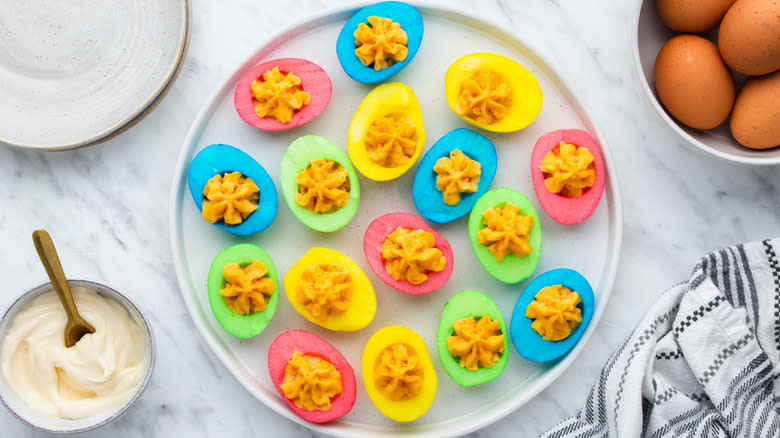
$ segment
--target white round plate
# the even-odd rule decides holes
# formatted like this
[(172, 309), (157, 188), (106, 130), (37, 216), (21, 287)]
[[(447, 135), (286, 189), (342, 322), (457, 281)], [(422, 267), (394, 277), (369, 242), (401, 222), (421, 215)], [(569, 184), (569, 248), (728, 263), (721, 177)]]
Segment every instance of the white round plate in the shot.
[[(512, 187), (527, 195), (538, 208), (545, 240), (537, 275), (552, 268), (574, 268), (590, 280), (596, 294), (596, 313), (582, 341), (564, 359), (546, 364), (530, 363), (510, 347), (508, 367), (498, 379), (478, 387), (462, 388), (452, 381), (440, 365), (434, 339), (443, 305), (453, 294), (466, 289), (482, 290), (496, 301), (509, 322), (514, 305), (527, 282), (505, 286), (486, 273), (474, 256), (467, 235), (466, 217), (435, 228), (447, 238), (453, 248), (455, 269), (448, 283), (441, 290), (422, 296), (407, 295), (389, 288), (370, 271), (362, 250), (363, 233), (373, 218), (392, 211), (416, 212), (411, 195), (415, 167), (392, 182), (374, 182), (360, 176), (361, 200), (357, 214), (345, 228), (333, 233), (318, 233), (299, 223), (281, 198), (276, 219), (268, 229), (253, 236), (237, 237), (203, 221), (190, 195), (186, 182), (188, 164), (199, 150), (213, 143), (226, 143), (243, 149), (264, 166), (278, 187), (281, 158), (287, 146), (300, 135), (315, 134), (328, 138), (346, 150), (347, 129), (355, 109), (372, 87), (354, 82), (343, 72), (335, 53), (337, 33), (355, 10), (328, 13), (287, 29), (261, 47), (218, 88), (199, 113), (183, 145), (174, 178), (171, 197), (170, 233), (174, 262), (182, 296), (200, 334), (218, 358), (250, 393), (280, 414), (323, 433), (346, 437), (387, 436), (418, 434), (431, 437), (461, 435), (484, 426), (510, 413), (545, 388), (572, 363), (594, 330), (610, 294), (618, 261), (622, 230), (621, 206), (609, 149), (582, 106), (547, 63), (509, 33), (466, 15), (431, 7), (419, 7), (426, 26), (422, 46), (414, 60), (392, 80), (408, 84), (420, 100), (428, 140), (426, 149), (451, 129), (468, 126), (450, 110), (445, 101), (443, 79), (446, 68), (461, 55), (482, 50), (503, 54), (525, 65), (538, 79), (544, 94), (544, 104), (536, 122), (518, 133), (497, 135), (483, 132), (496, 144), (500, 165), (492, 187)], [(338, 250), (355, 260), (371, 279), (378, 295), (377, 315), (369, 326), (357, 332), (331, 332), (311, 323), (295, 312), (282, 293), (275, 317), (265, 331), (253, 339), (241, 340), (226, 333), (211, 314), (206, 291), (207, 270), (218, 251), (244, 241), (264, 248), (274, 259), (280, 278), (305, 251), (316, 245)], [(321, 335), (341, 351), (355, 369), (358, 385), (357, 401), (351, 413), (329, 424), (315, 425), (304, 422), (287, 407), (271, 383), (267, 368), (268, 345), (281, 333), (295, 327)], [(580, 225), (565, 227), (554, 222), (540, 209), (532, 187), (529, 161), (535, 141), (544, 133), (561, 128), (586, 128), (603, 147), (608, 175), (605, 193), (592, 217)], [(360, 355), (368, 338), (381, 327), (397, 323), (413, 329), (424, 338), (439, 377), (435, 403), (423, 417), (409, 424), (395, 423), (381, 415), (367, 397), (360, 373)], [(233, 106), (233, 93), (240, 76), (259, 62), (282, 57), (302, 57), (323, 66), (332, 79), (334, 92), (329, 105), (319, 117), (299, 128), (277, 133), (262, 132), (241, 121)]]
[(0, 103), (0, 142), (14, 146), (43, 150), (69, 149), (94, 144), (120, 132), (137, 122), (159, 102), (175, 79), (188, 46), (190, 31), (190, 0), (129, 0), (117, 1), (95, 0), (64, 1), (56, 0), (0, 0)]

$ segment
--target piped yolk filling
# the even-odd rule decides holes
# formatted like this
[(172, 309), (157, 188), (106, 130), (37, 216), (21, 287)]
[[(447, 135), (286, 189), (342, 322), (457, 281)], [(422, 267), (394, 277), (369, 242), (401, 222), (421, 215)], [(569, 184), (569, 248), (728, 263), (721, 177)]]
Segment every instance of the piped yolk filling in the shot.
[(408, 40), (406, 32), (401, 28), (400, 24), (391, 19), (374, 16), (367, 17), (368, 24), (360, 23), (354, 34), (356, 45), (355, 53), (362, 64), (368, 67), (373, 65), (374, 70), (378, 71), (388, 67), (396, 62), (402, 62), (408, 55)]
[(294, 113), (311, 102), (311, 94), (302, 90), (301, 79), (292, 73), (283, 74), (277, 66), (272, 69), (265, 72), (262, 76), (262, 81), (260, 77), (251, 83), (251, 92), (256, 113), (260, 118), (270, 116), (282, 123), (289, 123)]
[(540, 168), (544, 175), (544, 185), (550, 192), (559, 194), (568, 197), (576, 197), (581, 196), (584, 189), (594, 186), (596, 174), (593, 154), (586, 148), (570, 143), (560, 142), (558, 146), (544, 156)]
[(236, 263), (229, 263), (223, 266), (223, 276), (226, 282), (224, 286), (219, 292), (230, 310), (241, 315), (246, 315), (265, 310), (267, 303), (267, 298), (273, 294), (275, 287), (273, 280), (269, 277), (267, 268), (261, 261), (254, 260), (243, 268)]
[(477, 191), (481, 173), (481, 165), (478, 161), (471, 159), (458, 149), (450, 152), (449, 158), (445, 157), (439, 158), (433, 167), (433, 171), (438, 174), (436, 181), (438, 190), (442, 192), (444, 202), (448, 205), (457, 205), (461, 198), (461, 193), (472, 193)]
[(309, 166), (302, 170), (296, 177), (299, 191), (295, 196), (295, 203), (315, 213), (327, 213), (337, 210), (347, 204), (349, 197), (350, 184), (348, 174), (342, 165), (330, 159), (317, 159), (311, 161)]
[(202, 193), (204, 198), (202, 206), (202, 216), (208, 223), (214, 223), (221, 220), (227, 225), (234, 225), (242, 223), (248, 216), (258, 208), (259, 189), (252, 179), (244, 176), (239, 172), (227, 172), (215, 175), (207, 181)]
[(375, 367), (374, 384), (379, 392), (392, 401), (398, 401), (411, 399), (418, 395), (422, 388), (424, 373), (420, 360), (415, 350), (409, 345), (402, 343), (394, 343), (383, 349), (376, 361)]
[(458, 358), (460, 366), (474, 372), (480, 368), (489, 368), (499, 361), (504, 351), (504, 336), (501, 331), (499, 321), (491, 320), (490, 315), (484, 315), (478, 320), (473, 317), (464, 318), (453, 322), (454, 335), (447, 338), (448, 352)]
[(494, 123), (500, 120), (507, 114), (512, 103), (511, 98), (512, 92), (510, 84), (503, 76), (490, 70), (479, 70), (468, 75), (461, 83), (461, 89), (455, 109), (456, 113), (486, 125)]
[(577, 293), (562, 285), (553, 285), (541, 289), (535, 296), (535, 300), (530, 303), (526, 310), (525, 316), (534, 320), (530, 326), (546, 340), (551, 341), (556, 341), (564, 339), (569, 336), (571, 332), (582, 320), (581, 311), (578, 305), (582, 301)]
[(438, 272), (443, 270), (446, 265), (447, 261), (440, 249), (436, 248), (433, 234), (424, 230), (399, 227), (385, 237), (382, 248), (382, 256), (386, 271), (396, 280), (406, 280), (410, 283), (416, 285), (425, 282), (428, 278), (427, 272), (432, 271)]
[(296, 294), (296, 299), (311, 315), (324, 322), (331, 315), (339, 315), (344, 313), (349, 307), (352, 295), (352, 282), (350, 272), (342, 266), (333, 264), (316, 264), (305, 269), (301, 277)]
[(369, 160), (381, 166), (391, 168), (400, 166), (407, 162), (414, 154), (417, 146), (416, 141), (417, 134), (414, 122), (410, 119), (402, 115), (391, 115), (381, 116), (373, 122), (367, 130), (364, 139)]
[(519, 213), (519, 208), (512, 204), (507, 202), (503, 208), (499, 207), (489, 208), (483, 212), (484, 228), (480, 230), (477, 236), (478, 243), (488, 245), (488, 249), (498, 262), (502, 261), (506, 255), (511, 253), (519, 257), (527, 256), (533, 251), (528, 241), (530, 232), (534, 224), (533, 216), (524, 216)]
[(287, 398), (300, 408), (307, 410), (329, 411), (331, 407), (331, 399), (342, 392), (342, 381), (341, 374), (331, 362), (315, 355), (302, 354), (299, 350), (294, 350), (292, 358), (285, 367), (283, 382), (280, 387)]

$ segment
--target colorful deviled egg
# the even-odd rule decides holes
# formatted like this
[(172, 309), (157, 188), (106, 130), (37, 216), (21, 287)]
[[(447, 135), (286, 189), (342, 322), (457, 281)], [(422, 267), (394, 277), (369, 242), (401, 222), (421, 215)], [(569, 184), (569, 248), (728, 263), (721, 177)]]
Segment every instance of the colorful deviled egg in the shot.
[(445, 88), (447, 101), (451, 109), (466, 122), (485, 130), (496, 132), (513, 132), (524, 128), (533, 122), (541, 110), (543, 98), (541, 89), (537, 80), (525, 67), (505, 56), (493, 53), (473, 53), (461, 57), (451, 64), (445, 75)]
[(420, 105), (411, 88), (404, 84), (396, 82), (377, 86), (365, 97), (357, 109), (350, 124), (347, 141), (349, 156), (357, 169), (369, 179), (380, 181), (391, 180), (400, 176), (408, 170), (420, 156), (426, 139)]
[(531, 174), (538, 200), (541, 206), (553, 220), (564, 225), (571, 225), (584, 221), (594, 212), (604, 191), (606, 175), (603, 157), (599, 145), (587, 132), (577, 129), (567, 129), (554, 131), (544, 135), (537, 142), (531, 155)]
[(428, 225), (418, 216), (407, 213), (389, 213), (377, 218), (369, 224), (364, 237), (364, 252), (369, 265), (376, 275), (384, 282), (398, 291), (410, 294), (423, 294), (432, 292), (444, 286), (452, 273), (454, 262), (453, 252), (449, 243), (442, 235)]
[(235, 91), (234, 103), (239, 116), (248, 124), (261, 130), (276, 131), (294, 128), (310, 121), (322, 112), (328, 104), (332, 93), (332, 83), (326, 72), (316, 64), (305, 59), (293, 58), (283, 58), (264, 62), (252, 68), (240, 78)]
[(500, 281), (507, 283), (516, 283), (529, 277), (535, 270), (540, 259), (542, 243), (542, 232), (538, 215), (535, 208), (525, 196), (515, 190), (507, 188), (497, 188), (489, 191), (478, 199), (469, 216), (468, 229), (471, 244), (477, 258), (487, 272)]
[(457, 384), (464, 386), (471, 386), (485, 383), (494, 379), (502, 373), (508, 363), (508, 334), (504, 318), (495, 302), (487, 295), (482, 292), (473, 290), (465, 290), (455, 295), (446, 303), (440, 321), (437, 333), (437, 344), (439, 356), (444, 369)]
[(545, 362), (559, 358), (573, 348), (585, 331), (593, 315), (594, 307), (594, 295), (592, 287), (582, 275), (572, 269), (555, 269), (541, 274), (528, 285), (521, 295), (514, 309), (510, 325), (511, 339), (518, 352), (526, 359), (538, 362)]
[(360, 10), (348, 20), (338, 36), (336, 49), (338, 58), (345, 72), (353, 79), (362, 83), (376, 83), (386, 80), (401, 71), (413, 58), (420, 47), (423, 35), (423, 21), (421, 15), (413, 6), (398, 1), (385, 1), (368, 6)]
[(284, 279), (284, 287), (289, 302), (296, 311), (311, 322), (331, 330), (340, 331), (351, 331), (358, 330), (368, 325), (373, 319), (376, 312), (376, 296), (370, 280), (357, 263), (345, 255), (332, 249), (315, 247), (306, 252), (288, 271)]
[(222, 229), (237, 235), (249, 235), (263, 230), (271, 224), (276, 214), (278, 200), (274, 183), (263, 167), (249, 155), (235, 147), (223, 144), (213, 144), (200, 151), (191, 162), (188, 172), (188, 186), (193, 199), (204, 219)]
[(278, 336), (269, 347), (268, 358), (268, 369), (272, 382), (283, 399), (293, 411), (303, 419), (313, 423), (322, 423), (334, 420), (348, 413), (352, 408), (356, 399), (356, 381), (353, 369), (341, 353), (328, 342), (312, 333), (301, 330), (289, 330)]
[(468, 213), (477, 201), (488, 189), (495, 175), (497, 166), (497, 157), (495, 148), (492, 142), (482, 135), (466, 128), (458, 128), (441, 137), (424, 155), (416, 172), (413, 185), (413, 198), (416, 208), (424, 218), (436, 223), (447, 223)]
[(422, 416), (429, 408), (434, 400), (437, 387), (437, 375), (423, 339), (412, 330), (401, 326), (387, 326), (374, 333), (368, 341), (362, 355), (361, 368), (365, 389), (370, 399), (381, 413), (393, 420), (401, 422), (410, 422)]
[(217, 321), (229, 334), (241, 338), (251, 338), (262, 332), (273, 318), (278, 302), (278, 278), (275, 266), (270, 256), (263, 249), (251, 244), (239, 244), (224, 249), (215, 257), (208, 272), (207, 289), (210, 306)]
[(347, 156), (337, 145), (322, 137), (314, 135), (305, 135), (295, 140), (288, 148), (282, 158), (280, 176), (282, 192), (289, 207), (296, 217), (305, 225), (317, 231), (328, 232), (336, 231), (346, 225), (354, 216), (358, 207), (360, 195), (359, 182), (355, 171)]

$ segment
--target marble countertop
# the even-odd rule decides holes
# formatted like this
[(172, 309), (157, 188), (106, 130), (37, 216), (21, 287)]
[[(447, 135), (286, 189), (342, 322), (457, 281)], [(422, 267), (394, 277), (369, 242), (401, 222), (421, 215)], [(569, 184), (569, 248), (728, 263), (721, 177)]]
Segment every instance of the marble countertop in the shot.
[[(44, 227), (52, 233), (69, 277), (99, 280), (129, 294), (147, 311), (156, 332), (159, 355), (153, 381), (136, 405), (118, 421), (82, 436), (249, 436), (263, 429), (265, 436), (294, 437), (310, 434), (309, 430), (278, 416), (246, 392), (202, 343), (180, 296), (171, 259), (168, 230), (169, 189), (180, 147), (198, 109), (217, 85), (268, 37), (291, 22), (350, 1), (290, 0), (284, 3), (248, 1), (216, 2), (193, 0), (193, 39), (180, 77), (159, 107), (133, 129), (101, 145), (71, 152), (42, 153), (0, 146), (0, 169), (4, 198), (0, 212), (0, 268), (6, 284), (0, 292), (0, 308), (6, 308), (19, 293), (46, 279), (30, 239), (33, 228)], [(668, 287), (685, 278), (701, 254), (737, 243), (780, 235), (780, 174), (778, 167), (753, 167), (726, 162), (685, 147), (643, 101), (634, 83), (630, 37), (635, 1), (599, 0), (561, 2), (554, 0), (484, 1), (476, 11), (469, 0), (432, 1), (517, 30), (518, 35), (533, 42), (557, 68), (566, 83), (583, 98), (592, 100), (592, 115), (610, 144), (624, 203), (624, 243), (614, 291), (593, 337), (575, 363), (540, 395), (504, 419), (472, 435), (477, 436), (532, 436), (577, 412), (606, 359), (632, 329), (656, 298)], [(9, 437), (46, 435), (28, 428), (0, 408), (0, 430)]]

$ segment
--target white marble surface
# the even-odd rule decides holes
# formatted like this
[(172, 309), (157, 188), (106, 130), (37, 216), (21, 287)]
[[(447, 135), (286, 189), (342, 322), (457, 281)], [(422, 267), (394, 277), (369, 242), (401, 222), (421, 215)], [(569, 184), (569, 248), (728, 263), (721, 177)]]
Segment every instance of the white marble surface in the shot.
[[(4, 196), (0, 210), (0, 272), (5, 280), (0, 295), (0, 308), (5, 308), (17, 294), (46, 279), (29, 238), (33, 228), (44, 227), (52, 233), (70, 277), (92, 279), (114, 286), (134, 298), (152, 319), (160, 355), (152, 382), (138, 403), (117, 422), (83, 436), (250, 436), (262, 431), (262, 436), (289, 437), (307, 435), (308, 430), (277, 415), (249, 395), (202, 344), (180, 298), (170, 256), (168, 229), (168, 198), (174, 165), (189, 125), (211, 91), (262, 42), (289, 23), (349, 1), (292, 0), (285, 3), (244, 1), (222, 2), (194, 0), (192, 43), (181, 76), (161, 105), (135, 128), (103, 145), (73, 152), (39, 153), (0, 146), (0, 171)], [(664, 289), (685, 278), (698, 257), (709, 251), (740, 242), (780, 235), (780, 169), (730, 164), (684, 147), (643, 102), (634, 85), (630, 41), (633, 1), (616, 0), (560, 1), (556, 0), (484, 1), (476, 11), (470, 0), (433, 1), (515, 29), (519, 37), (544, 52), (570, 86), (583, 98), (592, 99), (593, 116), (611, 145), (623, 198), (625, 223), (623, 253), (613, 294), (594, 336), (576, 362), (544, 392), (510, 416), (472, 435), (490, 437), (535, 435), (577, 411), (605, 360)], [(0, 428), (7, 437), (45, 436), (25, 426), (0, 408)]]

